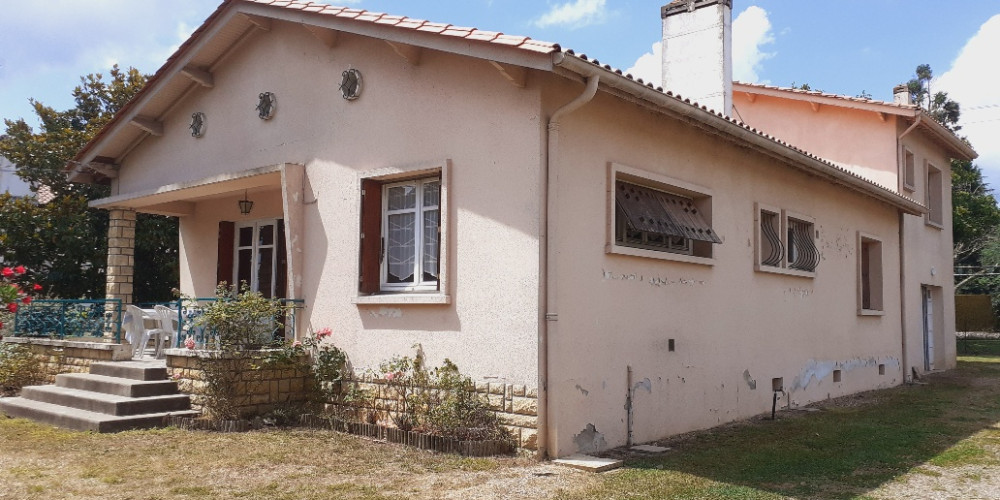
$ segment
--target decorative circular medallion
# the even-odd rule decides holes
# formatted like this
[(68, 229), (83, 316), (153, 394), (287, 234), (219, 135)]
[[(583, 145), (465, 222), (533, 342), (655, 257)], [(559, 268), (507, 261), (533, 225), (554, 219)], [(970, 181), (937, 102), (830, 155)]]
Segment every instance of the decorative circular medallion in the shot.
[(192, 137), (200, 138), (204, 135), (205, 131), (205, 114), (202, 112), (196, 112), (191, 115), (191, 122), (189, 126), (191, 133)]
[(260, 119), (264, 120), (268, 120), (272, 118), (276, 110), (276, 98), (274, 93), (270, 92), (263, 92), (259, 94), (259, 101), (256, 107)]
[(354, 100), (359, 97), (362, 89), (362, 77), (360, 72), (356, 69), (348, 69), (342, 73), (342, 82), (339, 88), (343, 94), (343, 98), (347, 100)]

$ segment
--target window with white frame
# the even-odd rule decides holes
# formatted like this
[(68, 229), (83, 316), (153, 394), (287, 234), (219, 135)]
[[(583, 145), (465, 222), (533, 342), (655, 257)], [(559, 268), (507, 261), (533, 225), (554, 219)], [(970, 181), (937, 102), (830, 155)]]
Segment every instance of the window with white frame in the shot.
[(904, 190), (911, 192), (915, 192), (916, 166), (915, 157), (913, 153), (907, 149), (903, 149), (901, 170), (902, 186)]
[(817, 246), (815, 224), (811, 218), (774, 207), (757, 203), (755, 232), (757, 259), (756, 270), (807, 276), (812, 276), (818, 266), (821, 256)]
[(926, 200), (927, 212), (926, 219), (930, 224), (940, 227), (944, 224), (943, 206), (944, 194), (944, 183), (942, 171), (930, 164), (927, 164)]
[(859, 314), (864, 315), (880, 314), (883, 310), (883, 281), (882, 242), (875, 237), (859, 233), (858, 238), (858, 304)]
[(440, 178), (426, 178), (383, 185), (383, 229), (384, 261), (381, 267), (381, 284), (383, 290), (411, 291), (416, 290), (436, 290), (438, 285), (439, 263), (440, 199)]
[(723, 242), (711, 227), (710, 217), (701, 207), (710, 201), (706, 196), (697, 200), (690, 196), (666, 191), (663, 186), (654, 187), (644, 184), (639, 180), (616, 178), (614, 182), (614, 199), (613, 246), (700, 257), (711, 257), (711, 244)]
[(359, 277), (360, 297), (397, 292), (428, 292), (441, 290), (443, 261), (442, 256), (443, 239), (442, 234), (444, 204), (444, 190), (442, 169), (431, 169), (411, 172), (403, 171), (362, 179), (361, 234)]

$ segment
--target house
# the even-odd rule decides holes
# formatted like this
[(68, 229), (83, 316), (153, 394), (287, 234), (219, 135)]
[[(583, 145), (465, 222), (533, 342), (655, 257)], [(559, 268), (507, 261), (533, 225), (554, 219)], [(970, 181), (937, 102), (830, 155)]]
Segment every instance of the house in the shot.
[[(954, 365), (950, 278), (947, 158), (975, 155), (913, 108), (731, 83), (729, 0), (682, 0), (663, 7), (666, 92), (558, 45), (510, 35), (346, 8), (292, 1), (228, 0), (172, 55), (146, 86), (73, 160), (69, 173), (75, 180), (110, 183), (112, 195), (91, 205), (110, 210), (108, 294), (131, 302), (133, 223), (136, 211), (180, 217), (181, 291), (192, 296), (210, 295), (219, 281), (245, 280), (264, 294), (305, 300), (298, 332), (328, 327), (356, 368), (370, 367), (419, 343), (432, 365), (447, 357), (476, 379), (516, 419), (523, 445), (545, 456), (562, 456), (651, 440), (831, 397), (898, 385), (929, 368), (921, 359), (921, 321), (934, 321), (934, 369)], [(774, 118), (794, 107), (794, 119), (837, 135), (778, 139), (796, 129)], [(891, 180), (908, 164), (906, 153), (930, 175), (908, 191)], [(850, 137), (857, 104), (880, 123), (878, 135)], [(918, 286), (930, 291), (932, 308), (922, 314)], [(731, 117), (733, 101), (744, 120)]]

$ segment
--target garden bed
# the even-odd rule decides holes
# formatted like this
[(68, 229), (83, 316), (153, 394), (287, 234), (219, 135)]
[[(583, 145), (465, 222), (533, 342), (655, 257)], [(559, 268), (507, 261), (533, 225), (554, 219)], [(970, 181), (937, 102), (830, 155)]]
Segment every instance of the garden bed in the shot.
[[(423, 450), (457, 454), (470, 457), (482, 457), (506, 455), (514, 455), (517, 445), (511, 440), (464, 440), (412, 431), (405, 431), (397, 428), (376, 424), (348, 421), (333, 417), (306, 414), (301, 416), (298, 423), (303, 427), (318, 429), (326, 429), (408, 446)], [(166, 424), (180, 429), (222, 432), (246, 432), (268, 426), (263, 419), (216, 420), (200, 417), (167, 416)]]

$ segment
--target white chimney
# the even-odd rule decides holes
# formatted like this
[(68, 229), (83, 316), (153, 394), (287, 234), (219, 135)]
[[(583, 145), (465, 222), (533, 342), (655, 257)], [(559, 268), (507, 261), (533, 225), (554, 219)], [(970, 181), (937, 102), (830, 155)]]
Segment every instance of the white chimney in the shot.
[(663, 43), (662, 51), (663, 57), (662, 74), (664, 88), (727, 116), (731, 114), (732, 98), (732, 0), (675, 0), (661, 8)]
[(908, 86), (904, 84), (900, 84), (893, 88), (893, 101), (895, 104), (912, 105), (911, 97)]

